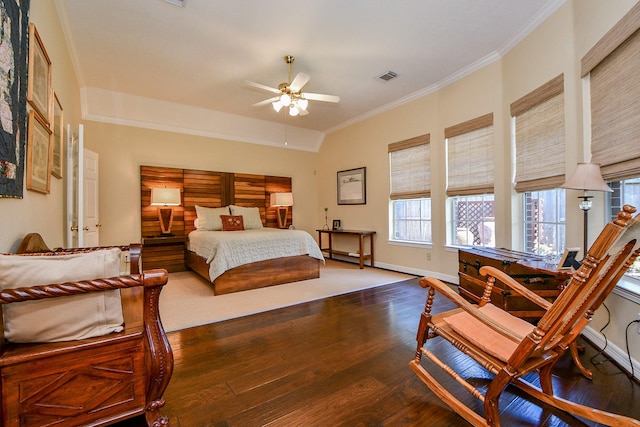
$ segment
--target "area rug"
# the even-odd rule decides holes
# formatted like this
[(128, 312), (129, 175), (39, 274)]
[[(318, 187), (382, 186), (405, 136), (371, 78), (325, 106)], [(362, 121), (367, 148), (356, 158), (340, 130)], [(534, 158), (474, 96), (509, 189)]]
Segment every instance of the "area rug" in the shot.
[(168, 332), (220, 321), (346, 293), (409, 279), (416, 276), (375, 268), (366, 267), (361, 270), (354, 264), (328, 260), (321, 267), (319, 278), (286, 284), (216, 296), (210, 283), (190, 271), (170, 273), (169, 281), (162, 291), (160, 299), (160, 311), (164, 328)]

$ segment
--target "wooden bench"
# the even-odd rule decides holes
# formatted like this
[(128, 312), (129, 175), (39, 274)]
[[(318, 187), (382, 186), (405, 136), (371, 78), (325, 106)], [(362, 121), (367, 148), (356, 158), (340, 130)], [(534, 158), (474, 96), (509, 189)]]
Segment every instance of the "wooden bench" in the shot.
[[(159, 268), (139, 274), (140, 244), (133, 244), (119, 248), (129, 251), (130, 274), (109, 278), (0, 290), (0, 304), (5, 305), (25, 301), (58, 298), (107, 290), (120, 289), (124, 327), (122, 331), (96, 337), (60, 342), (32, 343), (9, 343), (4, 336), (4, 322), (0, 328), (3, 334), (0, 344), (1, 425), (6, 427), (52, 425), (105, 425), (144, 414), (149, 426), (168, 425), (168, 418), (161, 415), (159, 411), (164, 404), (162, 396), (170, 380), (173, 368), (173, 355), (161, 323), (158, 304), (161, 290), (168, 280), (167, 271)], [(31, 255), (59, 256), (89, 250), (85, 248), (35, 253), (32, 245), (26, 244)]]

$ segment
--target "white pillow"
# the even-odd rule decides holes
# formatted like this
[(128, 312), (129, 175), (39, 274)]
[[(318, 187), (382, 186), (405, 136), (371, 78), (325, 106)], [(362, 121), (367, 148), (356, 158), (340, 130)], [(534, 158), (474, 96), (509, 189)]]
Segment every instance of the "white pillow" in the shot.
[(255, 207), (242, 207), (234, 205), (230, 205), (231, 211), (231, 215), (239, 215), (243, 216), (244, 230), (255, 229), (259, 229), (263, 228), (262, 220), (260, 215), (259, 208)]
[[(123, 319), (119, 289), (78, 295), (15, 303), (3, 305), (5, 338), (13, 342), (45, 342), (64, 341), (87, 338), (122, 331)], [(42, 256), (0, 255), (0, 289), (24, 287), (119, 276), (120, 258), (120, 248), (68, 255)]]
[(218, 231), (222, 231), (222, 223), (220, 217), (222, 215), (229, 215), (230, 213), (228, 206), (218, 208), (214, 208), (204, 207), (196, 205), (197, 221), (196, 228), (200, 230)]

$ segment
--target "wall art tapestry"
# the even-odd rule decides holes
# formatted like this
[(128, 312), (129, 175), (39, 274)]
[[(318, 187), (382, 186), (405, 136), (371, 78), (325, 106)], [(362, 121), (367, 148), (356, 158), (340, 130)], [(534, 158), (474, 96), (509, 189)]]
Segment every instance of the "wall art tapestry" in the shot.
[(26, 102), (27, 88), (28, 28), (28, 22), (29, 0), (0, 0), (0, 197), (23, 198), (27, 112)]

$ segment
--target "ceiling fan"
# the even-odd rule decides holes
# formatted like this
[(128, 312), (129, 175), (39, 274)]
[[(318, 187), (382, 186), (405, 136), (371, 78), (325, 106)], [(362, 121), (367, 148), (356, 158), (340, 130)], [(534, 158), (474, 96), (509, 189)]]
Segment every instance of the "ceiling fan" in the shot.
[(291, 65), (295, 59), (292, 55), (286, 55), (283, 60), (288, 64), (288, 78), (287, 82), (280, 83), (277, 88), (271, 87), (246, 80), (246, 84), (278, 95), (274, 97), (261, 101), (252, 105), (254, 107), (259, 107), (271, 103), (275, 111), (278, 112), (284, 107), (288, 107), (290, 116), (307, 115), (308, 113), (307, 108), (309, 100), (336, 103), (340, 101), (339, 96), (304, 92), (302, 92), (302, 87), (310, 80), (310, 76), (301, 72), (297, 74), (293, 80), (291, 80)]

